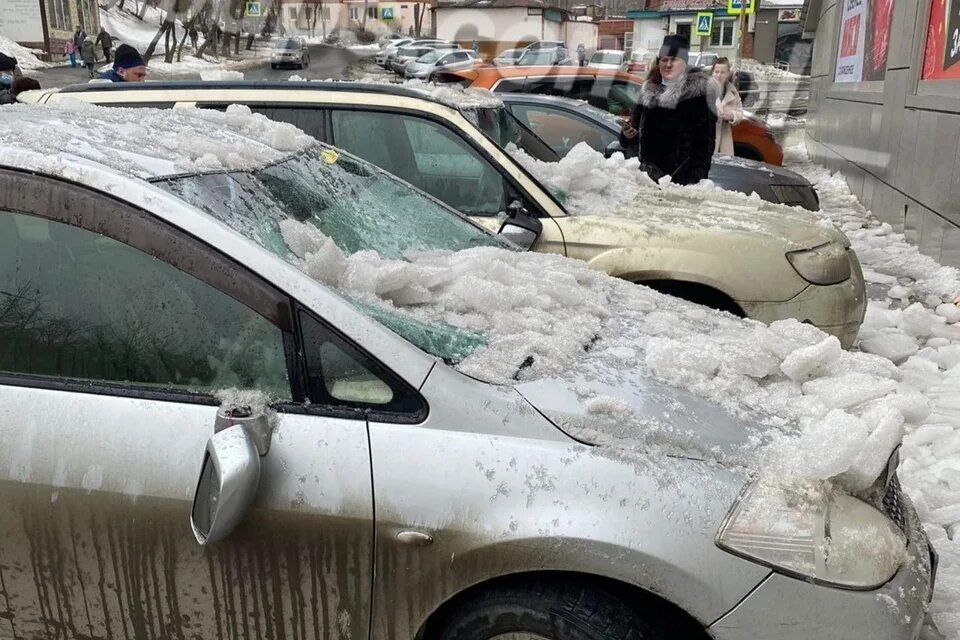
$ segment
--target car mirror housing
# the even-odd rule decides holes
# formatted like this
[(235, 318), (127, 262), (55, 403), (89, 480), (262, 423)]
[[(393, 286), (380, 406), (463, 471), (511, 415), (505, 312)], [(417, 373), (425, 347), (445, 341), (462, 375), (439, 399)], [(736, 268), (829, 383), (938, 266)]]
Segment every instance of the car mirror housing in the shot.
[(625, 156), (627, 154), (618, 140), (614, 140), (605, 148), (604, 155), (605, 158), (610, 158), (613, 154), (618, 153), (624, 153)]
[(260, 457), (253, 439), (241, 425), (234, 425), (213, 435), (208, 441), (191, 512), (191, 528), (199, 544), (204, 546), (222, 539), (232, 532), (244, 517), (256, 494), (260, 476)]
[(543, 230), (542, 222), (528, 213), (519, 203), (515, 201), (508, 209), (508, 214), (500, 228), (498, 235), (512, 244), (524, 250), (529, 250), (534, 246), (541, 235)]

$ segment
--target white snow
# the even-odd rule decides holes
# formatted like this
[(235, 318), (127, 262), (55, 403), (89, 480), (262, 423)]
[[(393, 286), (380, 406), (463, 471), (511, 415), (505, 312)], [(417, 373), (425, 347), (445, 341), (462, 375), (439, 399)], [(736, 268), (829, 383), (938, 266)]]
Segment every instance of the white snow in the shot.
[(224, 112), (197, 109), (174, 110), (103, 108), (76, 101), (62, 103), (57, 107), (42, 105), (13, 105), (2, 107), (0, 122), (0, 157), (27, 153), (45, 156), (49, 168), (65, 155), (95, 161), (130, 175), (148, 177), (191, 171), (236, 170), (258, 168), (315, 145), (316, 141), (290, 124), (274, 122), (244, 106), (232, 105)]
[(17, 59), (17, 64), (23, 71), (43, 69), (50, 66), (49, 63), (44, 62), (37, 57), (40, 52), (20, 45), (6, 37), (0, 35), (0, 52), (13, 57)]
[(223, 69), (212, 69), (208, 70), (201, 70), (200, 73), (201, 80), (208, 81), (241, 80), (244, 78), (244, 74), (239, 71)]

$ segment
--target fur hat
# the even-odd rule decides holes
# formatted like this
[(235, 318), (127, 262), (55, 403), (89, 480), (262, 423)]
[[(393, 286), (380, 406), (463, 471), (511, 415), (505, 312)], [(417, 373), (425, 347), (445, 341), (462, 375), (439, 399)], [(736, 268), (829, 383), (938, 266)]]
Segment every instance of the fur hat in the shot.
[(133, 68), (141, 66), (145, 66), (145, 62), (137, 50), (133, 47), (127, 44), (122, 44), (115, 50), (115, 57), (113, 66), (114, 70)]
[(664, 37), (663, 43), (658, 54), (660, 58), (667, 57), (681, 58), (684, 62), (688, 62), (689, 56), (689, 42), (683, 36), (671, 34)]

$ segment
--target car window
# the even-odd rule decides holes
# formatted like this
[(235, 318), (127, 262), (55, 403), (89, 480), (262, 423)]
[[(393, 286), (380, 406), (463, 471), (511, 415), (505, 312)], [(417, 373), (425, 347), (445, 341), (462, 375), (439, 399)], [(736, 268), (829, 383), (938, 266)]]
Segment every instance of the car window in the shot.
[(494, 92), (502, 92), (506, 93), (515, 92), (523, 92), (525, 83), (523, 78), (519, 78), (511, 79), (507, 78), (499, 81), (494, 88)]
[(505, 210), (507, 194), (506, 182), (498, 170), (475, 149), (457, 135), (442, 125), (419, 117), (393, 113), (349, 111), (333, 111), (331, 115), (334, 134), (333, 143), (405, 179), (414, 185), (463, 213), (488, 216), (495, 215)]
[(288, 401), (291, 396), (281, 330), (262, 316), (221, 291), (137, 249), (91, 231), (32, 216), (0, 211), (0, 371), (69, 380), (204, 393), (230, 387), (262, 389), (278, 401)]
[(326, 138), (324, 127), (324, 111), (320, 109), (315, 109), (295, 107), (274, 107), (250, 104), (251, 111), (262, 114), (272, 120), (290, 123), (316, 139), (322, 140)]
[(610, 143), (617, 139), (615, 135), (588, 121), (563, 110), (537, 105), (515, 104), (511, 107), (513, 114), (559, 155), (564, 156), (578, 143), (584, 142), (597, 151), (603, 152)]

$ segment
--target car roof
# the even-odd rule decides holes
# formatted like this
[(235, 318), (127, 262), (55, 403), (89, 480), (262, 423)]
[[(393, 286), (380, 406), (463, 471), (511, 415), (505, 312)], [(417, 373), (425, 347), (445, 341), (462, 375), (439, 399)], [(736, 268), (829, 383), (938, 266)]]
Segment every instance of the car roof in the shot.
[(529, 93), (514, 93), (506, 92), (498, 95), (505, 103), (520, 103), (558, 106), (575, 111), (592, 120), (602, 124), (611, 131), (620, 129), (613, 124), (614, 116), (610, 115), (610, 119), (600, 117), (603, 112), (583, 101), (559, 96)]

